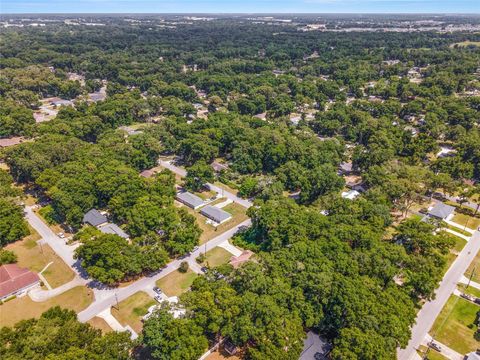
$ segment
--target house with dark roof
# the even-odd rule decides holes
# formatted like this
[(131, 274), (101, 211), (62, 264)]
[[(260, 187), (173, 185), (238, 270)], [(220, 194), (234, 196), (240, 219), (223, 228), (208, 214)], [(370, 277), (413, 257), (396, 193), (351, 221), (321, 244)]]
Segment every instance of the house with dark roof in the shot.
[(84, 215), (83, 219), (83, 223), (88, 224), (92, 226), (97, 227), (108, 222), (107, 217), (99, 212), (97, 209), (91, 209)]
[(206, 217), (212, 220), (218, 224), (221, 224), (231, 219), (232, 215), (229, 213), (217, 207), (209, 205), (208, 205), (201, 209), (200, 213)]
[(178, 192), (176, 196), (176, 200), (180, 202), (193, 209), (197, 209), (204, 205), (204, 201), (199, 197), (189, 192), (185, 191), (183, 192)]
[(455, 207), (445, 204), (442, 202), (437, 202), (432, 208), (428, 210), (428, 215), (435, 218), (443, 220), (450, 220), (453, 216), (455, 209)]
[(36, 286), (41, 282), (37, 274), (32, 272), (28, 269), (22, 268), (15, 264), (6, 264), (1, 266), (0, 267), (0, 300), (8, 298), (15, 295), (18, 296), (24, 295), (27, 291)]

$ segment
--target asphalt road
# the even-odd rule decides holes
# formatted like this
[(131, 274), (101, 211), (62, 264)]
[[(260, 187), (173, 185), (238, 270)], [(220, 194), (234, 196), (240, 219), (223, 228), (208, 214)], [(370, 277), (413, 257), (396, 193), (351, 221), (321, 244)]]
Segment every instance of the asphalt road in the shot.
[(455, 289), (457, 284), (480, 249), (480, 232), (476, 231), (470, 240), (459, 254), (456, 259), (448, 270), (436, 291), (436, 296), (434, 300), (427, 302), (417, 314), (416, 324), (412, 328), (411, 340), (405, 349), (398, 349), (397, 354), (399, 360), (410, 360), (414, 358), (416, 350), (419, 347), (433, 325), (435, 320), (441, 311), (443, 307)]
[(128, 286), (114, 290), (110, 296), (93, 303), (87, 308), (79, 313), (78, 314), (78, 318), (81, 322), (85, 322), (97, 315), (97, 314), (110, 307), (116, 305), (117, 298), (119, 302), (127, 298), (137, 292), (149, 287), (153, 287), (156, 281), (176, 270), (182, 261), (186, 261), (191, 262), (203, 252), (208, 251), (225, 241), (231, 238), (238, 230), (242, 226), (250, 226), (251, 222), (249, 219), (226, 231), (213, 239), (202, 245), (195, 251), (185, 258), (172, 261), (164, 268), (153, 276), (143, 278), (135, 282)]

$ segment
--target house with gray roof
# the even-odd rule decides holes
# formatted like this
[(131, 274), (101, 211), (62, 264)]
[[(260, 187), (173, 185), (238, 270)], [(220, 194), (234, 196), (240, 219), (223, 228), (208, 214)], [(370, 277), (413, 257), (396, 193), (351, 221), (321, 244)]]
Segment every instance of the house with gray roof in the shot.
[(438, 202), (428, 211), (428, 215), (442, 220), (448, 220), (453, 216), (455, 209), (455, 207), (445, 204), (442, 202)]
[(219, 224), (221, 224), (227, 221), (232, 218), (231, 214), (217, 207), (209, 205), (208, 205), (201, 209), (200, 213), (206, 217), (210, 219)]
[(84, 215), (83, 219), (83, 223), (88, 224), (92, 226), (97, 227), (108, 222), (107, 217), (99, 212), (97, 209), (91, 209)]
[(204, 205), (204, 201), (199, 197), (189, 192), (185, 191), (183, 192), (178, 192), (176, 196), (176, 200), (180, 202), (193, 209), (197, 209)]
[(106, 223), (99, 226), (98, 225), (98, 229), (103, 233), (106, 234), (114, 234), (119, 236), (125, 239), (129, 239), (129, 235), (124, 231), (117, 225), (112, 223)]

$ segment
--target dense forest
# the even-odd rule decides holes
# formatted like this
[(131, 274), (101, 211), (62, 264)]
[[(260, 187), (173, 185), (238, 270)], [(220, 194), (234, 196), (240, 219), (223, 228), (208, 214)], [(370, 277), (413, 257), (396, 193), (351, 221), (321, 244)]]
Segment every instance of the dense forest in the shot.
[[(120, 335), (104, 336), (74, 320), (74, 314), (56, 309), (0, 333), (3, 344), (0, 353), (6, 359), (125, 358), (147, 354), (152, 359), (197, 359), (209, 346), (224, 338), (245, 351), (247, 359), (298, 359), (307, 330), (314, 330), (333, 343), (332, 359), (395, 359), (396, 349), (407, 345), (418, 308), (424, 300), (432, 298), (447, 264), (447, 255), (455, 242), (449, 234), (415, 218), (404, 219), (414, 203), (432, 196), (435, 189), (473, 201), (480, 197), (480, 47), (455, 45), (466, 40), (480, 41), (479, 33), (395, 32), (304, 32), (289, 24), (256, 23), (238, 19), (192, 22), (154, 20), (130, 22), (122, 18), (99, 19), (105, 26), (74, 26), (57, 22), (41, 28), (7, 28), (0, 31), (0, 138), (23, 137), (23, 143), (0, 150), (9, 172), (0, 169), (0, 245), (20, 239), (28, 233), (19, 199), (21, 186), (48, 201), (44, 217), (79, 231), (84, 213), (93, 208), (107, 209), (113, 220), (130, 234), (131, 242), (114, 235), (101, 235), (93, 228), (84, 228), (74, 236), (83, 242), (75, 254), (92, 278), (111, 285), (157, 270), (173, 258), (189, 253), (198, 243), (201, 231), (188, 211), (174, 206), (175, 176), (167, 169), (148, 179), (138, 174), (155, 166), (160, 155), (174, 156), (187, 170), (186, 186), (194, 190), (215, 177), (256, 202), (248, 212), (253, 226), (236, 235), (233, 242), (256, 253), (255, 260), (237, 269), (227, 265), (206, 271), (179, 300), (186, 310), (184, 318), (174, 318), (165, 306), (147, 320), (136, 348)], [(349, 161), (365, 191), (354, 201), (339, 196), (346, 183), (338, 167)], [(54, 120), (36, 123), (34, 114), (50, 96), (75, 101), (75, 106), (61, 106)], [(67, 332), (61, 341), (51, 335), (43, 341), (49, 343), (34, 349), (28, 344), (44, 332)], [(88, 96), (105, 87), (106, 99), (89, 102)], [(229, 165), (217, 175), (210, 168), (214, 160)], [(142, 129), (131, 135), (127, 127), (140, 124)], [(54, 330), (45, 319), (55, 319)], [(449, 156), (437, 156), (446, 147)], [(11, 257), (2, 250), (0, 259)]]

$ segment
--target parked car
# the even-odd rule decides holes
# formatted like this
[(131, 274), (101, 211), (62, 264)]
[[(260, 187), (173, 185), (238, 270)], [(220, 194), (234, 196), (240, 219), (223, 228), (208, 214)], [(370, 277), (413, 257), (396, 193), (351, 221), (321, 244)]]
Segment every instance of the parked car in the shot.
[(428, 345), (429, 345), (429, 347), (439, 352), (441, 352), (441, 347), (437, 344), (435, 342), (431, 341)]
[(204, 273), (206, 273), (208, 269), (206, 266), (202, 266), (204, 267), (201, 267), (201, 271)]
[(158, 302), (162, 302), (163, 300), (161, 296), (158, 295), (153, 298)]
[(65, 234), (63, 232), (59, 232), (57, 235), (62, 239), (64, 239), (65, 238)]
[(480, 298), (475, 298), (474, 301), (475, 303), (480, 305)]
[(459, 297), (461, 297), (470, 301), (473, 301), (473, 297), (467, 294), (463, 293), (459, 295), (461, 296)]
[(155, 287), (154, 286), (153, 291), (159, 295), (161, 295), (163, 293), (161, 289), (157, 287)]

